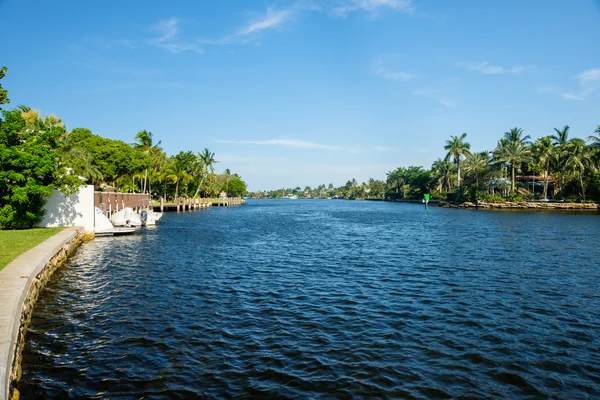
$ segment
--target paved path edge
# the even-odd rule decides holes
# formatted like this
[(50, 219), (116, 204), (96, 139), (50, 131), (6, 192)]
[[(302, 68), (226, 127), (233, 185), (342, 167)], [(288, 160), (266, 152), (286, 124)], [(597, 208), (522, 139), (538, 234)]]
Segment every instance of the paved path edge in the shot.
[(21, 374), (21, 355), (24, 343), (25, 333), (39, 294), (56, 269), (62, 265), (70, 254), (76, 249), (83, 240), (83, 228), (66, 228), (37, 246), (22, 254), (0, 271), (0, 400), (8, 400), (19, 396), (16, 386)]

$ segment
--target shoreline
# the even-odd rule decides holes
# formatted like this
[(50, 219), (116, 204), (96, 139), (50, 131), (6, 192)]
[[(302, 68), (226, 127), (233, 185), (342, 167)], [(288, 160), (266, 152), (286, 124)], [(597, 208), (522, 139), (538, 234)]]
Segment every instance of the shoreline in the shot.
[(40, 293), (57, 269), (63, 265), (84, 240), (85, 232), (80, 228), (68, 228), (45, 240), (40, 244), (17, 257), (0, 272), (0, 384), (4, 387), (0, 388), (0, 400), (7, 400), (20, 397), (16, 385), (21, 376), (21, 369), (22, 353), (26, 331), (31, 319), (36, 302)]
[(536, 202), (510, 202), (498, 203), (476, 202), (478, 203), (467, 202), (459, 203), (447, 201), (438, 201), (438, 207), (449, 208), (472, 209), (497, 209), (495, 210), (508, 209), (535, 210), (551, 211), (556, 210), (561, 210), (600, 211), (600, 205), (595, 203), (558, 203)]

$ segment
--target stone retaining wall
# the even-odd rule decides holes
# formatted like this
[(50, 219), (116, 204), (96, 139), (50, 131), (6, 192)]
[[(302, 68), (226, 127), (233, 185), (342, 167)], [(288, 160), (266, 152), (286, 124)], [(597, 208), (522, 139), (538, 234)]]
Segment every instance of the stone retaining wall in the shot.
[(542, 210), (577, 210), (600, 211), (600, 205), (593, 203), (564, 203), (542, 202), (515, 202), (493, 203), (480, 202), (476, 203), (467, 202), (461, 203), (457, 203), (445, 201), (441, 201), (437, 204), (441, 207), (460, 208), (485, 209), (519, 209)]
[(0, 391), (0, 400), (14, 400), (20, 398), (16, 385), (21, 377), (21, 365), (25, 336), (38, 296), (55, 271), (60, 267), (82, 242), (84, 237), (83, 230), (70, 228), (54, 236), (20, 256), (3, 269), (0, 273), (0, 289), (2, 293), (0, 299), (0, 351), (0, 383), (3, 387)]

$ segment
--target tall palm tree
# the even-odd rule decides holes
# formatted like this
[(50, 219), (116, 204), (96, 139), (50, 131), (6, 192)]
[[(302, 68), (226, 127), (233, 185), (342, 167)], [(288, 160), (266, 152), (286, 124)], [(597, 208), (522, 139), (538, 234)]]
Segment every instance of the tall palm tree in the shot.
[(194, 197), (198, 196), (201, 189), (201, 187), (209, 173), (214, 173), (214, 164), (220, 162), (214, 159), (215, 153), (210, 152), (206, 147), (201, 153), (198, 153), (198, 159), (201, 163), (202, 166), (201, 171), (201, 178), (197, 187)]
[(473, 153), (467, 157), (464, 166), (465, 173), (468, 175), (474, 176), (476, 180), (476, 190), (479, 190), (479, 178), (487, 172), (489, 167), (490, 159), (488, 150), (483, 152)]
[(544, 189), (543, 193), (544, 199), (548, 199), (548, 183), (551, 166), (558, 161), (558, 153), (551, 136), (545, 136), (538, 139), (535, 143), (533, 149), (534, 157), (544, 169)]
[(553, 140), (553, 144), (560, 147), (566, 145), (569, 141), (569, 132), (570, 126), (566, 125), (561, 129), (553, 128), (555, 132), (551, 137)]
[(452, 136), (451, 134), (451, 139), (446, 141), (446, 145), (444, 147), (448, 152), (445, 158), (447, 160), (452, 158), (457, 167), (457, 188), (460, 188), (461, 163), (461, 159), (470, 155), (470, 144), (464, 141), (468, 133), (464, 133), (459, 136)]
[(226, 176), (226, 193), (228, 193), (228, 185), (229, 179), (231, 175), (231, 172), (229, 168), (226, 168), (224, 172)]
[[(136, 134), (134, 147), (150, 156), (151, 156), (153, 152), (161, 143), (160, 141), (155, 145), (153, 145), (153, 136), (152, 132), (146, 130), (142, 130)], [(143, 187), (142, 193), (146, 193), (148, 176), (148, 168), (146, 168), (145, 173)]]
[(523, 136), (523, 129), (515, 127), (516, 128), (513, 128), (509, 131), (504, 133), (504, 139), (508, 141), (509, 142), (519, 142), (523, 144), (524, 145), (530, 144), (530, 136), (528, 135)]
[(592, 146), (597, 149), (600, 149), (600, 125), (598, 125), (594, 132), (597, 134), (599, 134), (599, 136), (592, 136), (592, 135), (587, 138), (590, 141), (592, 141)]
[(521, 164), (530, 160), (530, 149), (520, 141), (509, 141), (505, 139), (501, 139), (493, 153), (496, 161), (506, 163), (510, 163), (511, 167), (511, 182), (510, 189), (511, 193), (514, 193), (515, 185), (515, 174), (517, 167)]
[(455, 166), (448, 160), (443, 160), (439, 158), (433, 163), (432, 168), (435, 178), (439, 183), (439, 189), (441, 192), (444, 188), (448, 191), (452, 190), (451, 189), (451, 181), (455, 170)]
[(579, 178), (581, 187), (583, 200), (585, 200), (585, 190), (583, 181), (583, 177), (587, 169), (594, 172), (596, 169), (594, 162), (595, 150), (589, 146), (586, 145), (584, 140), (578, 138), (574, 138), (569, 141), (565, 148), (565, 167), (570, 173)]
[[(566, 125), (561, 129), (553, 128), (555, 133), (551, 137), (553, 140), (553, 144), (557, 147), (558, 157), (557, 163), (564, 166), (565, 158), (565, 147), (569, 141), (569, 132), (570, 126)], [(560, 170), (560, 192), (562, 193), (564, 189), (565, 180), (564, 173)]]

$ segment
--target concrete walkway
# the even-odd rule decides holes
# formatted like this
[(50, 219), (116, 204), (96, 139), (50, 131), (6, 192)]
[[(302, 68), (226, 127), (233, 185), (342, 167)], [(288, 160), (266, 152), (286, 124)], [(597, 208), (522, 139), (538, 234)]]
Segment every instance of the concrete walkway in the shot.
[(64, 246), (76, 237), (77, 231), (73, 228), (68, 228), (53, 236), (37, 246), (21, 255), (0, 271), (0, 400), (8, 399), (9, 382), (15, 347), (21, 321), (21, 311), (31, 283), (46, 265)]

